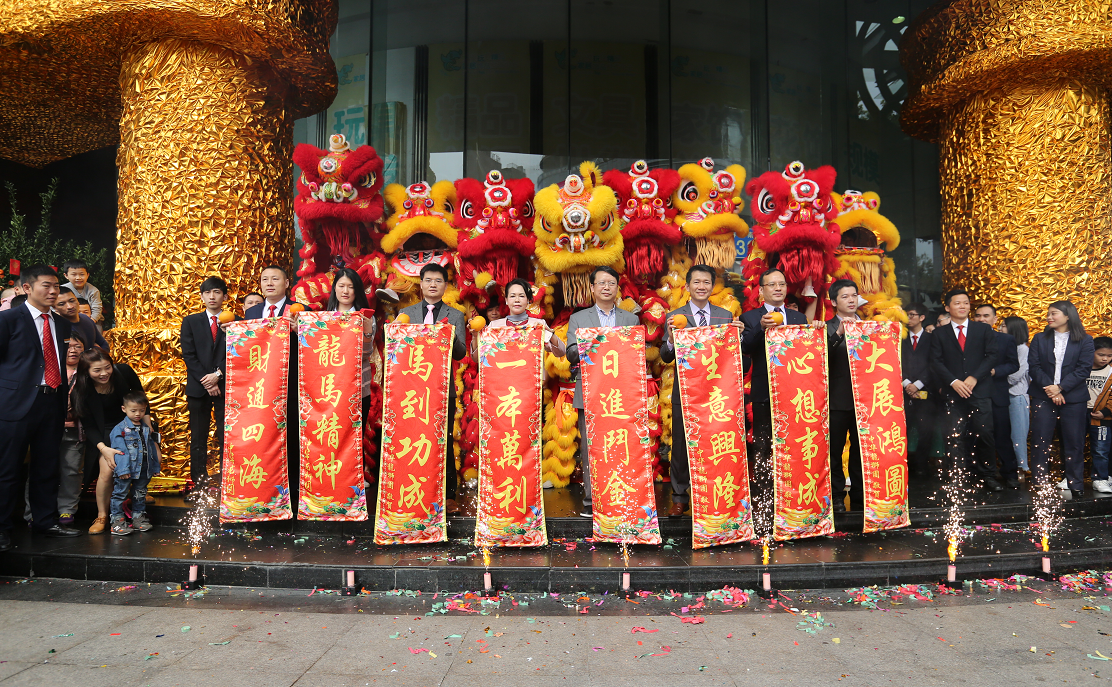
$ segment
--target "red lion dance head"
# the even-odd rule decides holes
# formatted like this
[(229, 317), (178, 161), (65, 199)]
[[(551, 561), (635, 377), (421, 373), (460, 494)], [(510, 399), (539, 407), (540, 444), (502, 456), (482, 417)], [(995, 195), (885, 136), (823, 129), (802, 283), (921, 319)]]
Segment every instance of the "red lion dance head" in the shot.
[[(836, 174), (832, 166), (824, 166), (808, 171), (800, 161), (789, 163), (783, 173), (767, 172), (747, 184), (746, 191), (754, 200), (751, 209), (757, 223), (748, 266), (755, 271), (776, 267), (784, 273), (791, 294), (807, 302), (816, 297), (826, 300), (821, 294), (825, 289), (827, 275), (831, 275), (839, 267), (834, 253), (841, 236), (838, 225), (833, 222), (838, 210), (831, 196)], [(749, 307), (756, 307), (756, 278), (747, 271), (752, 293), (747, 297)]]
[(678, 244), (683, 235), (672, 222), (677, 212), (672, 206), (670, 200), (680, 183), (679, 173), (671, 169), (661, 168), (650, 171), (647, 162), (640, 160), (632, 164), (628, 173), (616, 169), (603, 173), (603, 183), (613, 189), (618, 199), (618, 214), (624, 246), (624, 255), (627, 273), (635, 280), (643, 282), (653, 280), (668, 267), (669, 257), (668, 247)]

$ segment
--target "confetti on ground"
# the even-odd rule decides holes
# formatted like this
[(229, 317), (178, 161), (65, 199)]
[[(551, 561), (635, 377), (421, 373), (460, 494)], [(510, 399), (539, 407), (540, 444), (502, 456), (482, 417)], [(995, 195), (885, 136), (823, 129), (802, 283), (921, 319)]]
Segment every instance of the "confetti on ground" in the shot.
[(1090, 659), (1107, 661), (1112, 659), (1112, 658), (1104, 655), (1100, 652), (1096, 650), (1096, 657), (1091, 654), (1086, 654)]
[(226, 645), (230, 643), (230, 639), (226, 641), (214, 643), (209, 643), (210, 646), (221, 646)]
[(65, 634), (62, 634), (53, 636), (52, 638), (57, 638), (70, 637), (74, 636), (74, 633), (69, 633)]
[(644, 627), (636, 626), (631, 629), (631, 633), (635, 633), (639, 632), (646, 633), (654, 633), (659, 631), (659, 629), (647, 629)]
[(157, 657), (159, 654), (159, 652), (155, 652), (147, 655), (144, 659), (145, 661), (150, 660)]
[(666, 656), (671, 653), (671, 647), (666, 645), (661, 647), (661, 651), (657, 653), (649, 653), (638, 656), (638, 659), (649, 657), (657, 657)]
[(191, 627), (189, 626), (183, 626), (180, 631), (183, 633), (189, 632), (191, 629)]
[(805, 618), (797, 623), (797, 629), (808, 633), (814, 635), (819, 631), (826, 627), (835, 627), (834, 623), (830, 622), (824, 620), (820, 612), (810, 613), (804, 612), (802, 617)]
[(419, 654), (423, 652), (429, 652), (429, 649), (423, 647), (419, 648), (407, 647), (410, 653), (415, 655)]

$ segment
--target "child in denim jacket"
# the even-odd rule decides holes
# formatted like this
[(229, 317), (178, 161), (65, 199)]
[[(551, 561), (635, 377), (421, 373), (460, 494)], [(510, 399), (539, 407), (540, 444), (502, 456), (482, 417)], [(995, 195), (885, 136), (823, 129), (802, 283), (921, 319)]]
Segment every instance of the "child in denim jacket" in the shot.
[[(115, 481), (111, 502), (111, 532), (115, 535), (128, 535), (134, 530), (147, 531), (153, 528), (145, 513), (147, 488), (151, 478), (160, 472), (159, 435), (152, 429), (148, 413), (149, 403), (143, 391), (133, 391), (123, 396), (122, 409), (126, 416), (111, 432), (111, 447), (121, 453), (116, 456)], [(131, 525), (124, 519), (123, 503), (133, 490)]]

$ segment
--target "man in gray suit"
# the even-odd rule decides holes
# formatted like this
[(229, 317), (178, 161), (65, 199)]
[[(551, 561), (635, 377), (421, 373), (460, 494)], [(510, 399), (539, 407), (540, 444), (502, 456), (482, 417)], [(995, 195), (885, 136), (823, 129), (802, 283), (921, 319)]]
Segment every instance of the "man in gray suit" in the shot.
[[(462, 312), (442, 301), (446, 289), (448, 276), (446, 268), (436, 263), (429, 263), (422, 268), (420, 285), (423, 299), (417, 303), (401, 310), (399, 314), (408, 314), (410, 323), (437, 324), (445, 321), (454, 327), (452, 360), (460, 360), (466, 355), (465, 333), (466, 323)], [(447, 445), (446, 514), (457, 514), (459, 510), (456, 502), (458, 477), (455, 465), (454, 440), (453, 434), (456, 406), (455, 378), (453, 374), (449, 386)]]
[[(668, 364), (674, 362), (676, 357), (672, 334), (675, 327), (673, 318), (677, 315), (685, 315), (687, 322), (686, 327), (715, 326), (735, 322), (731, 311), (709, 304), (709, 298), (714, 290), (716, 271), (708, 265), (696, 264), (689, 269), (686, 279), (690, 299), (688, 303), (669, 313), (665, 320), (667, 324), (666, 339), (660, 350), (661, 359)], [(678, 376), (673, 379), (672, 394), (672, 443), (669, 472), (672, 492), (672, 504), (667, 517), (678, 518), (682, 516), (689, 502), (690, 471), (681, 406)], [(740, 322), (734, 324), (743, 331), (745, 326)]]
[(634, 326), (640, 324), (637, 316), (618, 307), (617, 303), (619, 274), (611, 267), (596, 267), (590, 277), (590, 285), (595, 305), (573, 313), (569, 321), (566, 358), (572, 363), (576, 372), (576, 387), (573, 404), (578, 411), (578, 427), (580, 435), (580, 453), (583, 468), (584, 492), (582, 517), (593, 517), (591, 479), (586, 437), (586, 426), (583, 401), (582, 378), (578, 365), (580, 361), (576, 333), (579, 328)]

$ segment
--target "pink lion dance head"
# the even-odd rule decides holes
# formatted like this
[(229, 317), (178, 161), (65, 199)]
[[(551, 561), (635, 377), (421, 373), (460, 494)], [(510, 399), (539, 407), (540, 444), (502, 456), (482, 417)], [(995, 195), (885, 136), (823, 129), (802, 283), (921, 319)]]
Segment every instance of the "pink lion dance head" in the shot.
[(677, 211), (672, 207), (671, 197), (680, 184), (679, 174), (672, 169), (660, 168), (649, 171), (647, 162), (640, 160), (632, 164), (629, 171), (609, 170), (603, 174), (603, 183), (613, 189), (618, 198), (618, 213), (623, 241), (627, 275), (639, 282), (653, 281), (669, 266), (669, 247), (679, 243), (683, 233), (671, 222)]
[(535, 238), (532, 232), (534, 184), (530, 179), (506, 179), (500, 170), (489, 171), (483, 181), (467, 178), (455, 180), (457, 199), (454, 223), (459, 232), (458, 256), (470, 265), (475, 273), (487, 274), (502, 287), (517, 277), (532, 278), (530, 262), (535, 250)]

